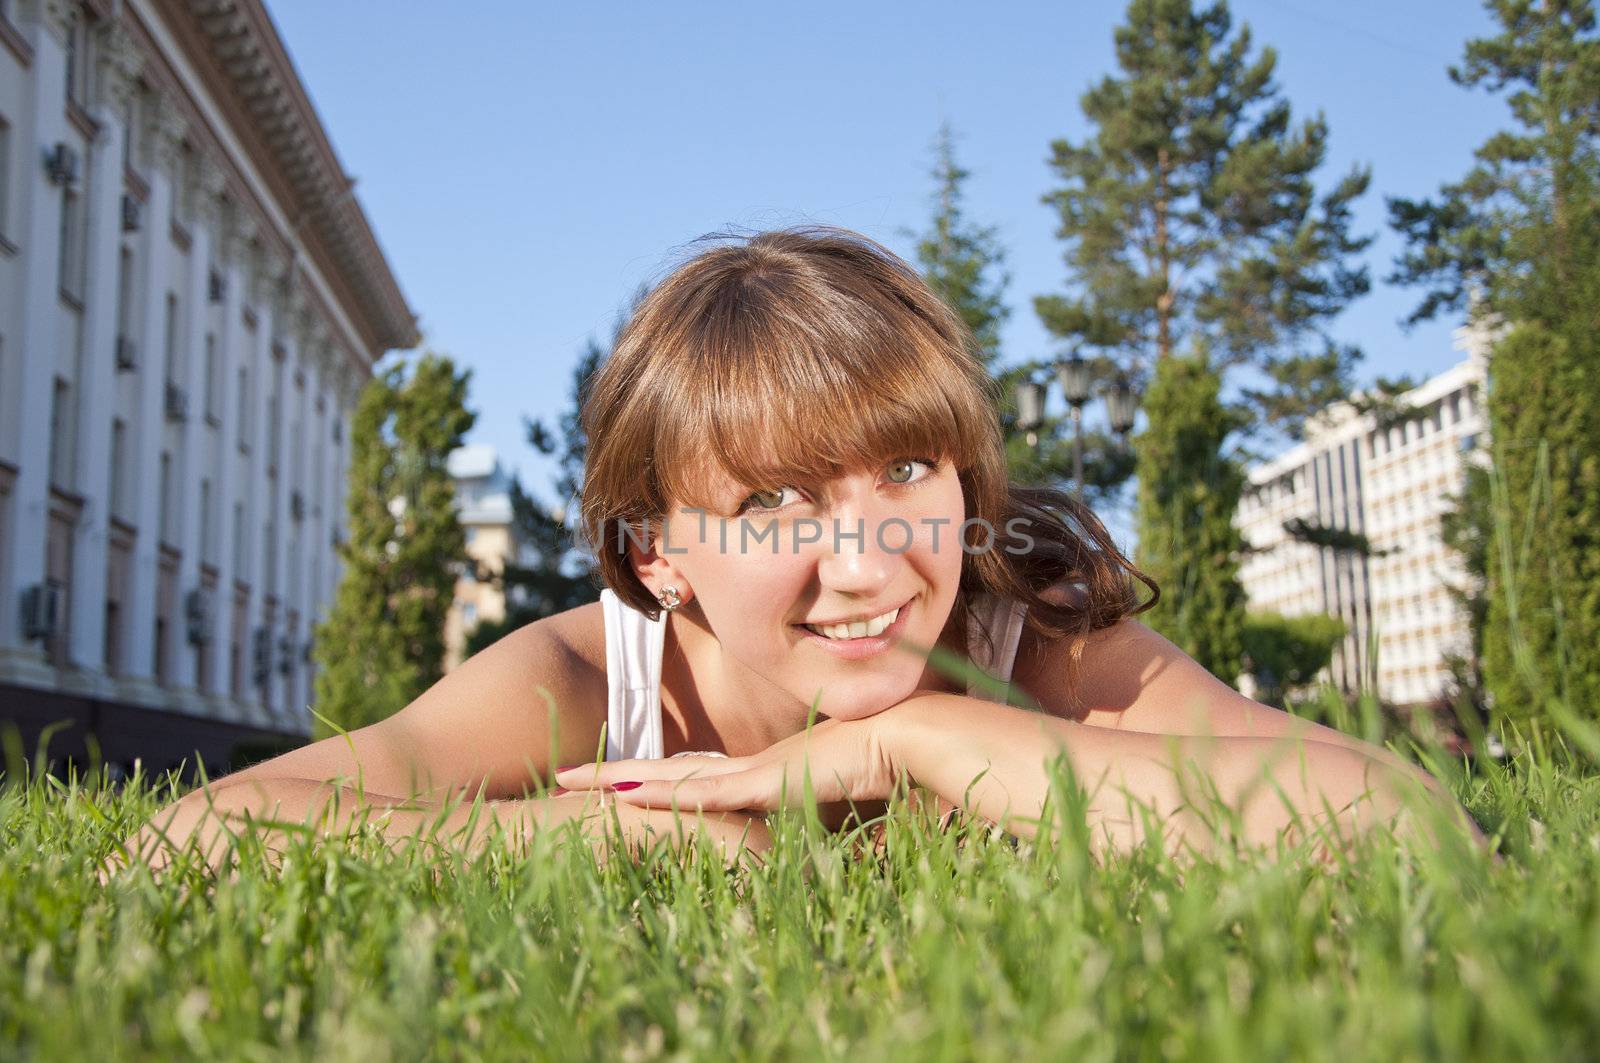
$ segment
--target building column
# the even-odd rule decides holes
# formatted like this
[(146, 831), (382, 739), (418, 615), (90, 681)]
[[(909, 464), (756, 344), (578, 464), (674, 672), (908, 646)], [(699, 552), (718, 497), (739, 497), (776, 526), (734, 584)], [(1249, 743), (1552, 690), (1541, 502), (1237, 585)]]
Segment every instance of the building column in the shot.
[(349, 467), (350, 441), (349, 435), (356, 391), (353, 374), (348, 361), (350, 354), (337, 346), (332, 353), (333, 365), (330, 375), (330, 401), (332, 405), (333, 423), (328, 439), (328, 477), (324, 487), (326, 499), (326, 540), (330, 546), (328, 570), (324, 572), (324, 597), (331, 605), (335, 598), (343, 567), (338, 548), (331, 547), (336, 538), (342, 545), (348, 537), (348, 527), (344, 501)]
[[(234, 583), (236, 579), (233, 512), (236, 503), (247, 496), (248, 484), (238, 482), (239, 389), (238, 368), (251, 364), (255, 351), (247, 347), (241, 321), (247, 279), (243, 266), (243, 250), (254, 230), (239, 204), (234, 203), (219, 230), (219, 267), (224, 277), (223, 311), (216, 339), (221, 380), (219, 457), (215, 493), (218, 510), (217, 592), (211, 641), (200, 650), (210, 655), (208, 673), (215, 678), (214, 714), (224, 719), (238, 719), (238, 711), (231, 699), (234, 681), (229, 649), (234, 637)], [(246, 651), (238, 666), (248, 674), (249, 631), (240, 640)]]
[(328, 356), (328, 331), (319, 324), (304, 364), (306, 379), (304, 410), (302, 481), (306, 514), (300, 525), (301, 570), (297, 575), (301, 620), (297, 674), (299, 694), (297, 705), (308, 728), (312, 719), (305, 708), (314, 701), (313, 666), (305, 648), (311, 645), (316, 624), (321, 614), (320, 572), (327, 548), (321, 491), (324, 481), (324, 460), (326, 423), (325, 368)]
[(34, 441), (33, 454), (21, 460), (13, 484), (10, 529), (0, 560), (7, 577), (0, 585), (12, 588), (17, 597), (0, 604), (0, 679), (41, 687), (54, 687), (55, 671), (47, 662), (41, 640), (27, 638), (21, 624), (21, 599), (30, 586), (44, 583), (50, 483), (48, 459), (59, 311), (59, 265), (62, 194), (44, 169), (40, 151), (70, 140), (65, 117), (65, 42), (76, 15), (73, 5), (35, 0), (23, 28), (33, 49), (31, 136), (19, 136), (20, 212), (23, 222), (22, 323), (16, 334), (16, 349), (23, 351), (15, 399), (21, 443)]
[(208, 329), (212, 235), (225, 177), (217, 163), (201, 152), (195, 159), (195, 172), (185, 176), (192, 184), (189, 200), (196, 206), (191, 223), (187, 278), (183, 278), (185, 319), (181, 327), (185, 350), (182, 360), (183, 378), (178, 382), (188, 399), (188, 413), (179, 430), (180, 441), (172, 460), (173, 480), (180, 487), (183, 503), (176, 514), (175, 545), (179, 551), (172, 684), (185, 712), (204, 715), (207, 705), (197, 683), (199, 647), (190, 641), (187, 607), (190, 594), (201, 587), (201, 502), (199, 484), (205, 470), (205, 339)]
[(87, 693), (110, 694), (112, 685), (105, 675), (105, 615), (110, 507), (111, 431), (116, 395), (115, 347), (117, 340), (120, 288), (124, 139), (132, 133), (124, 128), (125, 107), (133, 91), (139, 60), (129, 33), (119, 22), (112, 22), (97, 32), (97, 92), (93, 114), (99, 128), (88, 169), (91, 181), (87, 202), (88, 245), (83, 348), (79, 461), (75, 479), (86, 502), (74, 541), (74, 577), (71, 589), (69, 659), (79, 672), (73, 681)]
[[(267, 585), (267, 522), (275, 507), (267, 471), (273, 460), (268, 448), (272, 437), (268, 422), (271, 411), (269, 400), (276, 356), (273, 351), (275, 331), (280, 325), (279, 297), (287, 266), (282, 257), (263, 249), (255, 264), (251, 298), (258, 311), (254, 350), (244, 354), (250, 359), (251, 453), (246, 519), (249, 532), (249, 548), (245, 560), (246, 577), (251, 587), (244, 665), (250, 672), (248, 701), (253, 710), (254, 722), (271, 728), (276, 722), (270, 707), (276, 669), (269, 664), (265, 683), (255, 682), (256, 634), (267, 628), (265, 605), (272, 588)], [(269, 640), (275, 640), (275, 631), (267, 630)]]
[(303, 489), (300, 458), (303, 430), (301, 403), (305, 389), (296, 387), (295, 378), (306, 345), (309, 304), (302, 280), (296, 275), (290, 281), (283, 332), (285, 352), (280, 369), (279, 415), (283, 422), (278, 459), (278, 487), (275, 505), (277, 536), (275, 570), (279, 607), (274, 636), (274, 682), (278, 684), (280, 696), (274, 705), (278, 722), (290, 729), (302, 728), (307, 718), (303, 705), (298, 703), (298, 677), (301, 667), (296, 646), (302, 632), (296, 631), (290, 641), (289, 673), (282, 672), (284, 638), (289, 639), (288, 615), (292, 611), (300, 612), (298, 574), (292, 570), (290, 544), (299, 529), (290, 511), (291, 492)]
[(132, 513), (136, 533), (130, 566), (124, 696), (157, 706), (165, 706), (167, 697), (154, 681), (155, 618), (160, 559), (160, 514), (159, 468), (164, 432), (166, 280), (172, 255), (169, 221), (172, 190), (171, 171), (176, 162), (186, 125), (172, 103), (157, 97), (150, 99), (146, 119), (148, 197), (144, 212), (142, 290), (134, 297), (143, 299), (137, 370), (139, 390), (135, 454), (128, 470), (128, 483), (135, 485)]

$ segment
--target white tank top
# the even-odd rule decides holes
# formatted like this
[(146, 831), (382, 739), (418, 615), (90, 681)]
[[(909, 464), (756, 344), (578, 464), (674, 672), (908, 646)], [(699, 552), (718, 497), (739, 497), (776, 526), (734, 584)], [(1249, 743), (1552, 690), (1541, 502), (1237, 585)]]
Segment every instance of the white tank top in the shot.
[[(605, 760), (612, 761), (627, 759), (661, 759), (664, 755), (660, 698), (661, 670), (666, 623), (665, 611), (656, 622), (624, 602), (607, 587), (600, 594), (604, 614), (608, 713)], [(1024, 602), (998, 600), (985, 591), (972, 602), (967, 651), (973, 664), (1009, 687), (1026, 609)], [(969, 680), (968, 695), (1003, 702), (1004, 696), (981, 691)], [(992, 657), (981, 631), (989, 631), (994, 651)]]

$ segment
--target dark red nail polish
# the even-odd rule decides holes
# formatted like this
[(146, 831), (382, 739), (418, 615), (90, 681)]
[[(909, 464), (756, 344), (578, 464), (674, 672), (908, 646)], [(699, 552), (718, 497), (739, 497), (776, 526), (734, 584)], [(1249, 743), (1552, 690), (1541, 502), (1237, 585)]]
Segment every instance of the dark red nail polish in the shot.
[(570, 792), (567, 788), (561, 787), (555, 787), (547, 792), (547, 796), (556, 797), (564, 795)]
[(634, 789), (643, 784), (639, 781), (622, 781), (614, 784), (609, 788), (615, 791), (624, 791)]
[(557, 768), (558, 773), (574, 769), (583, 766), (581, 763), (579, 764), (566, 765)]

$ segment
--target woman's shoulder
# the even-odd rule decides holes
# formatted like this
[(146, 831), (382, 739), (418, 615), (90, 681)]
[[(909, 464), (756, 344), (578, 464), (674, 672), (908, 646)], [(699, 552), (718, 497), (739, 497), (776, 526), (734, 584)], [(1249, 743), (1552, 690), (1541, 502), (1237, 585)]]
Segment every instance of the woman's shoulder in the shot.
[(606, 659), (604, 606), (599, 600), (569, 609), (538, 621), (552, 638), (556, 639), (580, 662), (604, 676)]

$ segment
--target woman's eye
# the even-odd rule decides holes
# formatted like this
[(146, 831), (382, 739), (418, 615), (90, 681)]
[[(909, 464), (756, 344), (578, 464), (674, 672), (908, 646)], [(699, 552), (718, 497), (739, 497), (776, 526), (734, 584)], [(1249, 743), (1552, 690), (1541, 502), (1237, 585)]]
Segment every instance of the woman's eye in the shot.
[[(930, 459), (901, 459), (889, 465), (891, 482), (898, 484), (904, 484), (915, 482), (911, 478), (914, 474), (914, 467), (920, 464), (929, 470), (927, 475), (931, 475), (937, 464)], [(897, 479), (895, 473), (902, 468), (906, 470), (904, 479)]]
[[(781, 488), (756, 492), (746, 498), (736, 512), (741, 514), (753, 509), (776, 509), (782, 506), (783, 492), (793, 488)], [(769, 502), (764, 500), (773, 499)]]

